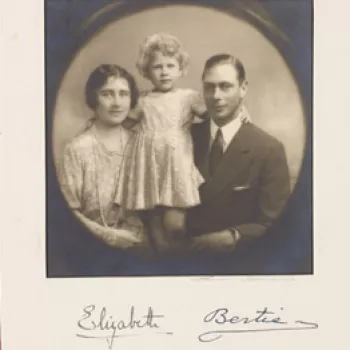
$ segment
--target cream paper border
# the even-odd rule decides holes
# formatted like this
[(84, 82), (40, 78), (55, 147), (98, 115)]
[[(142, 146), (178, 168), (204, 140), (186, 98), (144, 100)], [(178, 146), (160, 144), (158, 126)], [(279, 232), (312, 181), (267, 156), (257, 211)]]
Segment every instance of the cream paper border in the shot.
[[(44, 79), (43, 2), (13, 0), (1, 3), (0, 21), (1, 49), (1, 120), (0, 138), (3, 164), (0, 169), (4, 182), (1, 194), (1, 236), (2, 306), (2, 343), (5, 350), (31, 349), (40, 350), (107, 350), (106, 342), (80, 339), (76, 337), (76, 323), (83, 307), (89, 304), (104, 305), (124, 319), (132, 304), (143, 314), (150, 305), (157, 313), (165, 315), (165, 319), (160, 322), (164, 331), (173, 331), (175, 336), (146, 336), (116, 339), (114, 349), (231, 349), (235, 347), (246, 349), (349, 349), (349, 297), (350, 287), (348, 251), (350, 218), (348, 207), (349, 179), (348, 151), (349, 127), (348, 105), (349, 97), (349, 5), (347, 0), (315, 0), (314, 143), (314, 235), (315, 239), (314, 258), (315, 276), (295, 277), (281, 277), (159, 278), (113, 278), (45, 279), (45, 155), (44, 132)], [(226, 335), (218, 342), (200, 343), (197, 338), (200, 333), (209, 329), (202, 321), (204, 314), (218, 307), (228, 307), (238, 314), (251, 314), (265, 306), (275, 311), (284, 308), (280, 315), (286, 318), (316, 322), (320, 327), (316, 330), (297, 332), (273, 332)]]

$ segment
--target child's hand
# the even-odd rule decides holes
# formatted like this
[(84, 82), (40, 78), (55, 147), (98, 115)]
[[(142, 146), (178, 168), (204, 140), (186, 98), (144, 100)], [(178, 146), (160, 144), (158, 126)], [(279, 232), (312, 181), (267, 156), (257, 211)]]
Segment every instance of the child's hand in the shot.
[(247, 124), (252, 123), (252, 120), (249, 113), (245, 107), (243, 106), (242, 105), (241, 110), (239, 116), (240, 119), (243, 124)]
[(193, 124), (197, 124), (201, 123), (205, 121), (205, 119), (197, 116), (195, 116), (192, 121)]

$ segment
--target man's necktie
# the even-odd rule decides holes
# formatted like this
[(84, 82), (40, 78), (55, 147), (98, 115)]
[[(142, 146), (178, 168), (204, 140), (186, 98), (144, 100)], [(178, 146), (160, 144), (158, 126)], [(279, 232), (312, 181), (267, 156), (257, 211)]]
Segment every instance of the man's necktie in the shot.
[(209, 170), (211, 175), (213, 175), (216, 170), (216, 169), (222, 158), (224, 151), (224, 141), (222, 131), (220, 127), (217, 131), (214, 141), (211, 148), (209, 162)]

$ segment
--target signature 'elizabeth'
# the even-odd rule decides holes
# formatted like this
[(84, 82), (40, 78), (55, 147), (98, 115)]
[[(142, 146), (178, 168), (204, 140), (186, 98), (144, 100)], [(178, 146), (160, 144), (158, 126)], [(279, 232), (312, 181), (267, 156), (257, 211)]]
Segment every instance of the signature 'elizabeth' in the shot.
[(79, 319), (77, 323), (79, 330), (79, 332), (76, 337), (88, 339), (99, 339), (106, 340), (109, 349), (112, 349), (115, 339), (120, 337), (141, 335), (139, 334), (133, 333), (133, 330), (146, 329), (154, 330), (158, 334), (172, 335), (172, 332), (159, 332), (161, 325), (156, 321), (165, 317), (163, 315), (159, 315), (155, 313), (152, 307), (148, 307), (147, 314), (140, 317), (136, 315), (137, 313), (134, 306), (130, 307), (130, 312), (126, 318), (117, 318), (113, 315), (109, 313), (106, 307), (98, 308), (94, 304), (86, 306), (83, 310), (83, 315), (81, 319)]

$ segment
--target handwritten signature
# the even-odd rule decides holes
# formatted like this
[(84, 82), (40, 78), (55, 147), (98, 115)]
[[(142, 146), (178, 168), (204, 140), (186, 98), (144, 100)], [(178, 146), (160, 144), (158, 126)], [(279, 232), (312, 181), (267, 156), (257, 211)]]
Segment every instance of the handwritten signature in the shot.
[[(103, 307), (99, 310), (93, 304), (83, 308), (83, 316), (77, 323), (78, 327), (81, 332), (77, 334), (77, 337), (89, 339), (102, 339), (107, 341), (108, 348), (112, 349), (115, 338), (135, 336), (142, 335), (139, 333), (120, 333), (123, 331), (130, 330), (134, 330), (146, 328), (156, 330), (160, 328), (160, 326), (156, 321), (156, 319), (164, 318), (164, 315), (156, 315), (152, 307), (148, 307), (147, 314), (138, 318), (135, 317), (135, 306), (130, 307), (130, 312), (126, 320), (116, 320), (113, 315), (109, 314), (107, 308)], [(172, 332), (156, 332), (157, 334), (172, 335)]]
[[(144, 335), (150, 333), (144, 332), (136, 332), (137, 330), (146, 329), (151, 330), (151, 334), (160, 335), (173, 335), (173, 332), (165, 332), (160, 330), (161, 326), (158, 322), (166, 316), (155, 313), (152, 307), (148, 307), (147, 313), (140, 317), (135, 317), (136, 309), (133, 305), (125, 319), (116, 319), (113, 315), (109, 313), (106, 307), (98, 308), (92, 304), (83, 308), (83, 314), (77, 323), (79, 330), (77, 337), (89, 339), (101, 339), (107, 341), (109, 350), (111, 350), (115, 339), (122, 337), (127, 337)], [(253, 316), (239, 316), (233, 313), (227, 308), (219, 308), (209, 312), (203, 317), (203, 322), (216, 328), (202, 333), (198, 335), (199, 342), (211, 342), (219, 340), (226, 334), (277, 331), (296, 331), (318, 329), (318, 324), (313, 322), (298, 320), (288, 321), (266, 307), (262, 309), (257, 310)]]
[(298, 320), (291, 322), (284, 320), (273, 311), (269, 311), (267, 307), (266, 307), (261, 310), (257, 310), (256, 315), (251, 317), (247, 316), (240, 316), (232, 314), (228, 308), (219, 308), (206, 314), (203, 320), (206, 323), (214, 324), (216, 326), (233, 325), (238, 326), (232, 329), (217, 329), (208, 331), (203, 333), (198, 336), (198, 340), (201, 342), (211, 342), (216, 341), (223, 337), (226, 334), (275, 331), (295, 331), (317, 329), (318, 325), (317, 323)]

